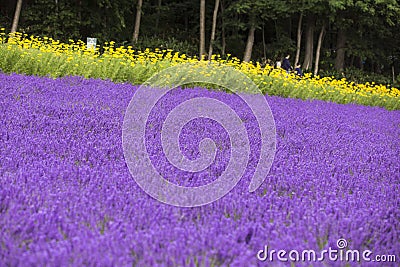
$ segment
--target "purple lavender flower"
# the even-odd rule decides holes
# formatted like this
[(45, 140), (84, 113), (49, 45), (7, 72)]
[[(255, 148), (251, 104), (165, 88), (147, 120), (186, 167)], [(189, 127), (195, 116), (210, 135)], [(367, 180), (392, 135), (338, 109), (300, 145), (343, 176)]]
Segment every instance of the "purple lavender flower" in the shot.
[[(121, 129), (125, 110), (137, 87), (127, 84), (115, 84), (108, 81), (70, 77), (56, 79), (0, 73), (0, 266), (82, 266), (190, 266), (203, 263), (207, 266), (266, 266), (256, 258), (256, 253), (266, 245), (271, 249), (299, 250), (336, 248), (336, 239), (345, 238), (350, 249), (371, 250), (374, 254), (393, 254), (400, 258), (400, 216), (399, 203), (400, 169), (399, 164), (400, 138), (400, 112), (357, 105), (343, 105), (318, 101), (308, 101), (266, 96), (276, 123), (278, 145), (275, 160), (264, 184), (255, 193), (249, 193), (247, 189), (255, 162), (250, 161), (243, 178), (229, 194), (212, 204), (197, 208), (178, 208), (160, 203), (143, 192), (132, 178), (125, 163), (121, 143)], [(168, 165), (159, 147), (157, 130), (168, 111), (181, 101), (193, 96), (210, 96), (220, 99), (235, 109), (243, 118), (254, 148), (251, 152), (252, 159), (257, 158), (257, 139), (259, 134), (248, 111), (234, 95), (197, 88), (176, 91), (156, 105), (146, 131), (148, 149), (161, 172), (169, 173), (171, 181), (193, 186), (210, 182), (224, 169), (229, 153), (228, 136), (215, 121), (204, 119), (194, 120), (183, 129), (179, 140), (182, 153), (188, 157), (197, 158), (199, 140), (208, 137), (220, 145), (215, 161), (203, 172), (190, 175)], [(339, 266), (343, 263), (325, 261), (324, 265)], [(275, 266), (289, 266), (275, 260)], [(323, 266), (322, 262), (313, 262), (312, 266)], [(299, 263), (307, 267), (311, 263)], [(396, 266), (395, 262), (385, 266)]]

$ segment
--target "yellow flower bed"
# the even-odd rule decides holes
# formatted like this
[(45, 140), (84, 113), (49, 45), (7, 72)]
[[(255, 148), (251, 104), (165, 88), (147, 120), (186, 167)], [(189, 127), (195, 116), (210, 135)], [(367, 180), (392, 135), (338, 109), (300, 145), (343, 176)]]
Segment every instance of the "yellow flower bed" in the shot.
[[(127, 81), (137, 84), (142, 83), (154, 73), (167, 67), (183, 63), (198, 63), (205, 60), (183, 54), (167, 49), (161, 49), (138, 51), (134, 50), (132, 46), (125, 46), (116, 47), (113, 41), (107, 43), (101, 48), (102, 54), (98, 45), (95, 49), (86, 50), (86, 44), (82, 41), (69, 40), (68, 44), (46, 37), (41, 38), (19, 33), (6, 34), (3, 27), (0, 31), (0, 60), (0, 68), (5, 72), (15, 72), (56, 77), (68, 75), (78, 75), (89, 77), (110, 79), (116, 81)], [(302, 79), (292, 74), (288, 75), (285, 71), (268, 66), (264, 68), (257, 62), (246, 63), (228, 54), (228, 58), (224, 59), (217, 55), (212, 56), (211, 62), (215, 64), (222, 64), (234, 67), (250, 77), (264, 93), (307, 99), (319, 99), (343, 103), (356, 103), (368, 105), (377, 105), (386, 107), (390, 109), (399, 109), (400, 95), (400, 90), (396, 88), (389, 88), (384, 85), (372, 83), (358, 84), (337, 78), (313, 76), (307, 72)]]

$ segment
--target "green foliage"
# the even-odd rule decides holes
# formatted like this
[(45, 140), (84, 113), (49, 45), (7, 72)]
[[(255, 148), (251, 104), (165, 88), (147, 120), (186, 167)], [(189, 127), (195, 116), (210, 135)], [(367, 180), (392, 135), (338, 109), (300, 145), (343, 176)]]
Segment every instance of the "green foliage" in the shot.
[(258, 27), (264, 20), (269, 19), (273, 19), (284, 18), (288, 17), (288, 13), (291, 8), (289, 1), (283, 0), (237, 0), (228, 8), (228, 12), (231, 12), (239, 14), (243, 14), (257, 17), (256, 23)]
[(131, 29), (127, 29), (127, 20), (132, 16), (133, 8), (131, 1), (125, 0), (112, 1), (108, 0), (84, 1), (73, 1), (35, 0), (30, 4), (25, 6), (22, 12), (19, 31), (29, 34), (53, 37), (53, 38), (66, 41), (70, 39), (84, 39), (89, 36), (105, 40), (114, 39), (126, 39), (130, 34)]
[(27, 7), (23, 12), (23, 20), (21, 24), (23, 31), (36, 33), (47, 36), (53, 36), (56, 38), (64, 37), (62, 33), (68, 32), (70, 38), (79, 38), (79, 21), (75, 19), (78, 18), (79, 10), (73, 8), (70, 3), (61, 0), (57, 5), (55, 1), (43, 0), (35, 0), (34, 4)]
[(153, 50), (157, 48), (162, 49), (170, 49), (174, 51), (178, 51), (187, 55), (193, 55), (193, 56), (197, 53), (198, 47), (194, 44), (192, 44), (187, 41), (180, 41), (173, 37), (168, 37), (170, 38), (162, 39), (154, 36), (152, 37), (142, 37), (138, 42), (134, 44), (134, 48), (138, 50), (144, 51), (147, 48)]
[[(363, 71), (359, 69), (355, 68), (348, 68), (344, 70), (344, 75), (348, 81), (352, 81), (356, 83), (372, 83), (385, 85), (389, 87), (394, 87), (398, 88), (400, 85), (400, 80), (395, 81), (395, 83), (393, 83), (392, 78), (386, 76), (381, 74), (374, 73)], [(340, 78), (342, 77), (342, 74), (334, 70), (331, 70), (327, 71), (321, 71), (320, 74), (321, 77), (330, 77), (332, 76)], [(399, 77), (400, 79), (400, 74)]]
[(294, 41), (286, 36), (280, 36), (280, 38), (271, 43), (270, 43), (266, 46), (267, 48), (267, 57), (276, 60), (276, 59), (281, 60), (284, 55), (289, 54), (294, 54), (296, 50), (296, 47)]

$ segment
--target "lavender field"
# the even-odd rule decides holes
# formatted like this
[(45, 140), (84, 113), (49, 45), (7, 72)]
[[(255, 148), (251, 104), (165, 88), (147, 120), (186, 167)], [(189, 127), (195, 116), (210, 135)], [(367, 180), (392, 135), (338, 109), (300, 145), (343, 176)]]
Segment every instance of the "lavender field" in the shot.
[[(400, 111), (388, 111), (382, 108), (266, 96), (276, 122), (277, 145), (274, 163), (263, 185), (252, 194), (247, 189), (255, 163), (250, 161), (244, 177), (231, 192), (212, 204), (196, 208), (178, 208), (161, 203), (147, 195), (136, 183), (132, 177), (125, 162), (121, 142), (124, 113), (137, 87), (127, 84), (115, 84), (108, 81), (70, 77), (56, 79), (0, 73), (0, 266), (290, 266), (290, 263), (258, 261), (256, 254), (266, 245), (271, 249), (299, 250), (337, 248), (336, 241), (340, 238), (347, 239), (349, 249), (371, 250), (374, 255), (396, 255), (398, 263), (346, 263), (351, 266), (397, 266), (400, 259)], [(149, 148), (155, 163), (172, 181), (186, 185), (200, 185), (213, 179), (225, 168), (229, 150), (226, 133), (212, 121), (198, 121), (188, 126), (182, 134), (182, 150), (189, 156), (196, 157), (198, 141), (207, 136), (222, 144), (214, 163), (207, 169), (195, 175), (188, 175), (168, 166), (168, 162), (159, 153), (157, 138), (152, 139), (152, 126), (148, 130)], [(248, 119), (249, 141), (257, 147), (258, 132), (252, 128), (252, 118), (234, 95), (197, 88), (174, 91), (156, 108), (152, 118), (156, 127), (165, 117), (165, 112), (182, 99), (195, 96), (206, 96), (220, 99), (231, 106)], [(295, 266), (346, 266), (344, 262), (326, 260), (322, 262), (295, 263)], [(252, 156), (257, 156), (257, 148), (251, 150)]]

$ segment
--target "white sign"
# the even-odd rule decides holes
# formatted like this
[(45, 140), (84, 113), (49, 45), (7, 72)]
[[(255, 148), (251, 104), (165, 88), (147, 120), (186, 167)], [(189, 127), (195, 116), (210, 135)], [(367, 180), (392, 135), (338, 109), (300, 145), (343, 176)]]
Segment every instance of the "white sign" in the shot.
[(90, 49), (94, 49), (96, 48), (97, 38), (93, 38), (87, 37), (87, 47), (88, 51)]

